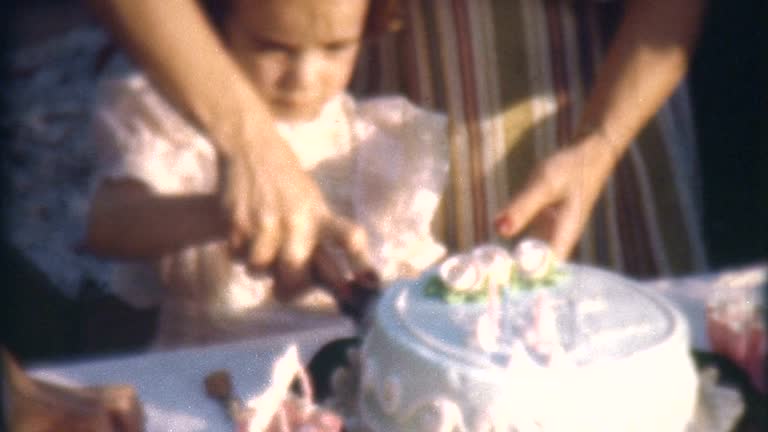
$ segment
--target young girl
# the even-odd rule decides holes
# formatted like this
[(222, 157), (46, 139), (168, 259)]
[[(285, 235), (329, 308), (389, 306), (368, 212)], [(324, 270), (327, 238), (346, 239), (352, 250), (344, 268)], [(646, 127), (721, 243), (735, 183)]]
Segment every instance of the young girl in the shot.
[[(385, 280), (407, 275), (433, 264), (445, 251), (431, 236), (430, 227), (447, 172), (447, 139), (444, 118), (418, 109), (402, 98), (394, 97), (357, 102), (344, 91), (351, 75), (367, 21), (368, 0), (235, 0), (217, 2), (214, 16), (226, 45), (270, 108), (282, 137), (287, 141), (305, 169), (315, 178), (333, 210), (366, 227), (375, 266)], [(275, 301), (273, 280), (268, 272), (252, 272), (228, 254), (225, 239), (228, 230), (217, 198), (217, 155), (210, 141), (155, 91), (145, 76), (136, 74), (103, 85), (103, 100), (95, 115), (94, 139), (105, 165), (92, 200), (86, 246), (97, 253), (134, 259), (121, 262), (115, 272), (113, 287), (122, 298), (137, 306), (162, 304), (157, 343), (166, 346), (317, 326), (334, 316), (334, 303), (327, 291), (315, 289), (288, 305)]]

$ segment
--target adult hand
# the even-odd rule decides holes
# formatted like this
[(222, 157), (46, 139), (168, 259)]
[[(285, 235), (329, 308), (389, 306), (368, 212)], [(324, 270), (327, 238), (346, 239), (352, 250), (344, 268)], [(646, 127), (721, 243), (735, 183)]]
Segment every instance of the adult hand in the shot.
[(526, 185), (495, 217), (495, 225), (499, 234), (504, 237), (511, 237), (520, 233), (529, 226), (532, 234), (550, 243), (555, 254), (562, 259), (567, 258), (580, 236), (590, 216), (592, 210), (618, 158), (614, 147), (605, 135), (595, 132), (576, 138), (571, 144), (540, 163), (533, 171)]
[(526, 186), (496, 218), (497, 231), (503, 236), (512, 236), (519, 233), (532, 222), (536, 227), (536, 234), (551, 242), (554, 251), (561, 258), (566, 258), (579, 238), (603, 186), (619, 158), (645, 123), (657, 112), (684, 76), (697, 35), (704, 7), (702, 0), (632, 0), (627, 2), (625, 14), (608, 51), (598, 70), (580, 122), (582, 130), (590, 130), (588, 134), (577, 137), (571, 144), (540, 164), (535, 170)]
[(257, 151), (254, 147), (241, 146), (222, 156), (222, 169), (220, 191), (223, 207), (231, 222), (230, 246), (254, 271), (273, 267), (276, 278), (276, 298), (287, 302), (299, 294), (309, 285), (311, 265), (318, 249), (332, 249), (336, 251), (333, 257), (337, 269), (344, 269), (344, 273), (335, 272), (329, 280), (326, 273), (315, 273), (321, 283), (332, 288), (339, 286), (339, 278), (351, 278), (370, 269), (367, 242), (364, 230), (350, 221), (333, 213), (328, 207), (319, 189), (312, 178), (302, 170), (296, 157), (282, 141), (276, 140), (260, 144)]

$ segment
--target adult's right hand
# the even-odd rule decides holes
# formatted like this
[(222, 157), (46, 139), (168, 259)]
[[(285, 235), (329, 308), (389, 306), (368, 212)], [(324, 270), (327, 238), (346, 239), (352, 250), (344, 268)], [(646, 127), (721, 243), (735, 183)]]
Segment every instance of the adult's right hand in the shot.
[[(220, 190), (223, 208), (231, 223), (229, 240), (233, 251), (237, 252), (253, 270), (273, 269), (276, 276), (276, 297), (287, 302), (309, 285), (311, 273), (320, 278), (319, 282), (338, 292), (339, 280), (352, 280), (356, 275), (368, 272), (370, 268), (366, 236), (362, 228), (331, 211), (314, 180), (303, 171), (296, 157), (288, 146), (276, 136), (257, 145), (230, 147), (232, 151), (223, 154)], [(333, 269), (328, 272), (310, 272), (319, 256), (324, 267)], [(333, 260), (329, 262), (328, 255), (317, 251), (333, 250)]]

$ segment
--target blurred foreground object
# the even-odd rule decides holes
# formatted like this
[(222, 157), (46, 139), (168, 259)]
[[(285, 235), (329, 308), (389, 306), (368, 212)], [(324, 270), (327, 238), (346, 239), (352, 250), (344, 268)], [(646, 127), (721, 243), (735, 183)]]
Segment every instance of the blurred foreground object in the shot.
[(15, 360), (4, 348), (0, 348), (2, 357), (3, 378), (2, 383), (4, 415), (2, 429), (14, 432), (97, 432), (139, 432), (144, 430), (144, 416), (142, 408), (134, 389), (127, 385), (114, 385), (78, 388), (67, 387), (32, 378), (28, 376)]
[(764, 313), (764, 308), (760, 303), (745, 297), (741, 291), (735, 290), (714, 297), (707, 305), (707, 330), (713, 352), (723, 355), (728, 358), (744, 370), (757, 390), (764, 393), (768, 391), (765, 374), (765, 369), (768, 347), (766, 328), (763, 321)]
[[(270, 386), (265, 392), (250, 399), (246, 403), (242, 418), (238, 419), (237, 432), (287, 432), (299, 430), (308, 430), (320, 432), (340, 432), (342, 428), (342, 419), (334, 413), (315, 404), (314, 392), (309, 375), (301, 363), (296, 345), (291, 345), (282, 356), (273, 363)], [(292, 394), (290, 388), (295, 379), (298, 383), (301, 396)]]
[[(302, 365), (296, 345), (291, 345), (271, 366), (272, 370), (268, 388), (262, 393), (243, 403), (235, 394), (230, 374), (227, 370), (218, 370), (208, 374), (204, 380), (206, 394), (223, 405), (237, 432), (284, 432), (297, 431), (338, 432), (342, 430), (342, 419), (336, 413), (316, 405), (310, 377)], [(301, 395), (294, 395), (290, 389), (291, 385), (296, 379)]]

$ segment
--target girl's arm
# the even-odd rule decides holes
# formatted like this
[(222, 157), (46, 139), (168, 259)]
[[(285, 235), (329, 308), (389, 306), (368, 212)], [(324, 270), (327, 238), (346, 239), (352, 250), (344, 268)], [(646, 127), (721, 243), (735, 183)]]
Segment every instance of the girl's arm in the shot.
[[(171, 196), (154, 194), (141, 181), (129, 180), (108, 180), (101, 184), (92, 198), (82, 250), (100, 256), (125, 259), (152, 259), (196, 244), (225, 239), (229, 231), (229, 223), (216, 196), (203, 194)], [(363, 307), (355, 302), (367, 300), (366, 292), (378, 289), (378, 277), (368, 272), (356, 272), (349, 276), (337, 263), (335, 254), (322, 243), (314, 250), (313, 266), (333, 295), (337, 296), (341, 302), (353, 307)], [(274, 294), (278, 301), (291, 301), (303, 292), (305, 287), (301, 285), (278, 286)], [(345, 226), (346, 222), (338, 219), (334, 230), (352, 233), (353, 237), (361, 233), (357, 228)], [(278, 274), (282, 270), (278, 268), (274, 274)]]
[(92, 200), (83, 248), (88, 252), (104, 256), (129, 259), (152, 258), (190, 246), (208, 241), (225, 239), (228, 231), (228, 223), (221, 208), (219, 200), (213, 195), (203, 195), (163, 196), (154, 194), (141, 182), (129, 180), (111, 180), (103, 182), (96, 192)]
[(501, 235), (514, 236), (534, 221), (544, 227), (538, 235), (550, 241), (556, 253), (563, 258), (567, 257), (577, 241), (606, 182), (618, 161), (627, 150), (634, 137), (670, 96), (685, 74), (698, 33), (704, 7), (703, 0), (633, 0), (627, 3), (624, 19), (597, 74), (595, 85), (588, 98), (577, 135), (568, 146), (543, 162), (535, 169), (527, 185), (496, 217), (496, 226)]

